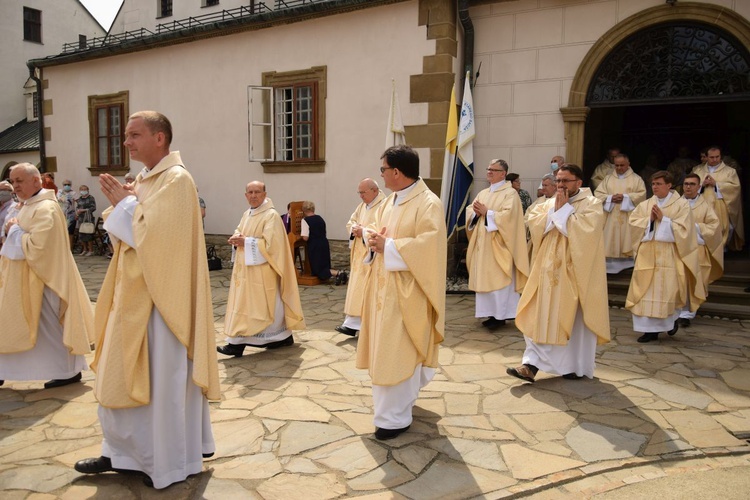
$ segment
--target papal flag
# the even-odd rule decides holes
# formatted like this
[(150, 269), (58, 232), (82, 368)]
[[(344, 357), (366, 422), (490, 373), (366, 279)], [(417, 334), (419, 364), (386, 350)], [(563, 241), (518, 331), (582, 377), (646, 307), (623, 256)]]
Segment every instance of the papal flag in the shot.
[(466, 72), (466, 76), (458, 130), (458, 139), (457, 160), (451, 189), (449, 205), (447, 216), (447, 233), (450, 238), (454, 231), (462, 229), (465, 225), (464, 213), (469, 200), (471, 187), (473, 182), (473, 142), (475, 135), (475, 124), (473, 102), (470, 83), (470, 73)]
[(392, 93), (388, 121), (385, 144), (386, 149), (392, 146), (406, 144), (405, 131), (401, 116), (400, 108), (395, 84), (395, 80), (392, 80)]
[(451, 189), (455, 167), (455, 158), (457, 145), (458, 131), (458, 118), (456, 109), (455, 84), (454, 85), (451, 94), (445, 144), (445, 152), (441, 186), (441, 192), (440, 197), (444, 207), (447, 222), (447, 217), (449, 206)]

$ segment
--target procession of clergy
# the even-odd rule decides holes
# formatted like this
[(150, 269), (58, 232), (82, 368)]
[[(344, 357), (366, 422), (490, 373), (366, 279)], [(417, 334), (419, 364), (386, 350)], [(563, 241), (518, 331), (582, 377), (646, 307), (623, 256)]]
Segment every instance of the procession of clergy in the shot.
[[(39, 171), (31, 164), (14, 165), (9, 178), (20, 204), (2, 225), (6, 236), (0, 252), (0, 315), (5, 319), (0, 342), (0, 378), (4, 380), (47, 380), (46, 389), (79, 382), (92, 344), (97, 347), (92, 365), (103, 437), (101, 456), (77, 461), (75, 470), (87, 474), (136, 471), (150, 487), (163, 488), (202, 471), (202, 461), (215, 453), (208, 402), (220, 399), (217, 353), (239, 357), (247, 347), (273, 349), (294, 345), (292, 331), (306, 328), (285, 227), (262, 182), (249, 182), (244, 191), (249, 206), (228, 242), (236, 250), (225, 319), (226, 345), (216, 347), (204, 237), (195, 185), (178, 152), (170, 152), (172, 125), (163, 114), (144, 110), (129, 116), (124, 141), (132, 159), (145, 164), (134, 183), (123, 184), (109, 174), (100, 175), (100, 186), (111, 205), (103, 214), (115, 251), (93, 311), (68, 245), (65, 219), (52, 193), (42, 188)], [(493, 160), (487, 168), (488, 186), (466, 210), (468, 286), (476, 292), (476, 314), (491, 331), (513, 319), (527, 342), (521, 365), (506, 372), (532, 383), (538, 370), (572, 379), (594, 376), (596, 344), (610, 340), (605, 272), (635, 265), (627, 302), (640, 342), (656, 340), (659, 332), (676, 333), (678, 315), (689, 318), (706, 298), (706, 285), (720, 275), (724, 244), (731, 239), (741, 245), (742, 224), (736, 212), (740, 189), (735, 174), (711, 150), (708, 163), (684, 178), (685, 197), (673, 192), (670, 172), (656, 172), (650, 180), (655, 195), (646, 201), (644, 188), (620, 154), (595, 192), (583, 187), (582, 170), (559, 159), (554, 173), (544, 177), (545, 194), (523, 214), (519, 197), (505, 177), (510, 167), (504, 160)], [(388, 197), (370, 177), (358, 183), (361, 202), (349, 220), (351, 275), (340, 334), (358, 335), (356, 367), (368, 370), (372, 380), (375, 438), (387, 441), (408, 430), (419, 390), (433, 378), (445, 329), (445, 290), (447, 239), (443, 206), (419, 176), (419, 156), (409, 146), (394, 146), (383, 152), (380, 172)]]

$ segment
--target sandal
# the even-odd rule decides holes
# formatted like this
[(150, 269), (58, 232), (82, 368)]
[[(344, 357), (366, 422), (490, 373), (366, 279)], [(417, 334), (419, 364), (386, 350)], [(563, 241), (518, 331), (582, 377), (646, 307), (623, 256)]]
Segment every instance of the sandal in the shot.
[(533, 383), (534, 381), (534, 375), (531, 369), (525, 365), (522, 365), (516, 368), (507, 368), (506, 373), (517, 378)]

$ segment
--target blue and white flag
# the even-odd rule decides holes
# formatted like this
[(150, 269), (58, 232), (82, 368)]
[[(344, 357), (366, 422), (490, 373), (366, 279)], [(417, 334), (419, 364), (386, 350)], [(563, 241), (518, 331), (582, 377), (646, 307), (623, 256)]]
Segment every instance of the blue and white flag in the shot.
[(466, 72), (465, 83), (458, 132), (458, 139), (457, 162), (452, 182), (451, 195), (447, 212), (447, 232), (449, 239), (455, 231), (465, 228), (465, 210), (469, 202), (470, 193), (473, 180), (473, 142), (475, 135), (475, 128), (474, 109), (470, 83), (470, 73)]

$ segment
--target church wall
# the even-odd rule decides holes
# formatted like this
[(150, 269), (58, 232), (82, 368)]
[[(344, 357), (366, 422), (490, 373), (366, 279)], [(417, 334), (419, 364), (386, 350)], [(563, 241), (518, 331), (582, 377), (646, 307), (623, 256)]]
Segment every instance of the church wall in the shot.
[[(521, 174), (522, 186), (534, 196), (542, 175), (549, 171), (548, 165), (553, 154), (566, 154), (565, 125), (559, 108), (568, 106), (571, 85), (578, 67), (596, 40), (619, 22), (646, 9), (664, 4), (663, 0), (519, 0), (492, 3), (485, 2), (469, 9), (476, 31), (474, 69), (482, 68), (474, 92), (477, 133), (474, 153), (477, 172), (481, 172), (492, 158), (506, 158), (512, 170)], [(742, 0), (707, 0), (699, 3), (719, 5), (736, 11), (746, 17), (750, 17), (750, 2)], [(479, 179), (474, 188), (475, 192), (487, 186), (486, 181)]]

